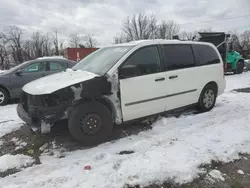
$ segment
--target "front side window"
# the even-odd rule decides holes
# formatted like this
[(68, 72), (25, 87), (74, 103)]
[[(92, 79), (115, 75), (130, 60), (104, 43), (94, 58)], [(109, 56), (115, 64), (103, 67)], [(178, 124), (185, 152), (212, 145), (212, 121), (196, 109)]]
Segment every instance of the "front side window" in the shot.
[[(158, 52), (158, 48), (155, 46), (148, 46), (150, 47), (145, 47), (138, 50), (127, 59), (123, 65), (122, 64), (121, 70), (125, 68), (128, 69), (135, 70), (133, 76), (139, 76), (151, 74), (160, 72), (161, 71), (159, 54)], [(126, 71), (122, 73), (121, 72), (123, 78), (131, 77), (131, 75), (126, 75), (127, 73), (130, 74), (130, 73)]]
[(38, 72), (46, 70), (45, 69), (44, 63), (42, 62), (36, 62), (38, 63), (34, 63), (29, 65), (22, 69), (22, 72), (30, 73), (31, 72)]
[(220, 63), (220, 60), (218, 55), (215, 50), (211, 47), (207, 45), (197, 44), (195, 45), (193, 45), (193, 49), (195, 57), (196, 64), (199, 65), (207, 65), (211, 64)]
[(165, 57), (165, 63), (168, 70), (173, 70), (187, 68), (195, 66), (195, 64), (192, 50), (191, 45), (181, 44), (175, 44), (171, 45), (164, 45), (163, 48), (164, 53)]
[(105, 74), (122, 58), (133, 46), (112, 46), (114, 47), (110, 47), (102, 48), (92, 53), (83, 59), (78, 63), (74, 66), (71, 68), (74, 70), (83, 70), (97, 74), (101, 76)]

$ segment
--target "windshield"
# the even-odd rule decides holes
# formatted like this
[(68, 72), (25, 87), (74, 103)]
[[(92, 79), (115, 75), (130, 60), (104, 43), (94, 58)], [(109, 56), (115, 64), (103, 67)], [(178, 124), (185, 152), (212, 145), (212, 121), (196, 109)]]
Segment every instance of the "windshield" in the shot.
[(110, 47), (102, 48), (92, 53), (78, 63), (74, 66), (73, 65), (72, 69), (77, 70), (78, 69), (83, 70), (97, 74), (101, 76), (105, 74), (121, 59), (133, 46), (117, 46), (113, 47)]

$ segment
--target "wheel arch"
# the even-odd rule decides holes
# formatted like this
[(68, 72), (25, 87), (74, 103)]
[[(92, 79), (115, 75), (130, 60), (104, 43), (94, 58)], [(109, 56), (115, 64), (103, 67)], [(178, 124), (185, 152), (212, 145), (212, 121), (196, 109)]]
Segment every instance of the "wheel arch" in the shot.
[(96, 99), (96, 101), (107, 107), (110, 111), (112, 115), (112, 118), (113, 122), (116, 122), (116, 118), (117, 114), (115, 106), (111, 100), (108, 98), (104, 97), (102, 98)]
[(202, 89), (201, 93), (199, 94), (201, 94), (205, 87), (207, 87), (209, 85), (213, 85), (215, 87), (216, 91), (216, 97), (218, 94), (218, 85), (215, 81), (211, 81), (207, 83)]
[(237, 63), (240, 62), (244, 63), (244, 59), (238, 59)]
[(0, 85), (0, 88), (6, 90), (7, 92), (9, 97), (11, 98), (12, 96), (10, 90), (6, 87), (2, 85)]

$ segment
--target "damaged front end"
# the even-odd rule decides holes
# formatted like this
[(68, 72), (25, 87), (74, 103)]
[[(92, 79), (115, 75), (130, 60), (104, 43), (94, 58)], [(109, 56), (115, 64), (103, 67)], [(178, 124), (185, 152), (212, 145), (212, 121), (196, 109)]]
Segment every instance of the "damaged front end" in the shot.
[(38, 131), (42, 133), (48, 133), (53, 124), (60, 120), (64, 119), (68, 119), (70, 114), (71, 109), (75, 106), (86, 101), (99, 99), (104, 95), (111, 95), (111, 83), (106, 80), (106, 77), (95, 77), (95, 78), (63, 88), (50, 94), (34, 95), (24, 92), (21, 97), (20, 103), (19, 103), (17, 108), (17, 112), (20, 118), (28, 124), (30, 125), (33, 131)]
[(39, 131), (43, 133), (49, 132), (50, 130), (51, 125), (60, 120), (67, 117), (67, 109), (71, 106), (72, 102), (74, 99), (74, 92), (69, 88), (65, 88), (51, 94), (41, 95), (33, 95), (23, 92), (17, 111), (20, 118), (24, 120), (25, 122), (29, 124), (34, 131)]

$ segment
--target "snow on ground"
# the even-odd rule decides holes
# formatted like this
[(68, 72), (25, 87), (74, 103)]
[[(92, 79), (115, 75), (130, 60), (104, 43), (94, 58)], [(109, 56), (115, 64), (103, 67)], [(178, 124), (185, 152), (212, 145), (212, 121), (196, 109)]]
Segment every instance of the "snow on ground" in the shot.
[(1, 137), (6, 134), (18, 129), (23, 125), (23, 123), (19, 118), (17, 115), (16, 110), (16, 105), (6, 105), (8, 106), (0, 107), (0, 137)]
[(232, 91), (230, 90), (237, 89), (246, 87), (250, 87), (250, 79), (249, 81), (250, 76), (250, 72), (245, 72), (247, 73), (240, 74), (230, 75), (226, 76), (227, 86), (225, 92)]
[[(250, 116), (250, 94), (246, 93), (229, 92), (233, 89), (250, 86), (250, 73), (246, 73), (239, 75), (227, 76), (227, 88), (225, 93), (219, 97), (216, 106), (211, 112), (195, 115), (183, 115), (179, 118), (163, 118), (155, 123), (152, 130), (147, 131), (109, 143), (106, 143), (94, 148), (66, 153), (65, 158), (58, 159), (50, 156), (41, 156), (41, 165), (33, 166), (13, 175), (0, 179), (0, 187), (22, 187), (31, 188), (35, 187), (40, 188), (58, 187), (62, 188), (71, 187), (86, 187), (111, 188), (109, 187), (122, 188), (125, 184), (136, 185), (148, 185), (152, 183), (160, 183), (169, 179), (174, 180), (174, 182), (181, 183), (191, 181), (205, 171), (199, 168), (201, 164), (209, 163), (213, 160), (228, 162), (239, 158), (238, 153), (250, 153), (250, 126), (249, 122)], [(124, 150), (131, 150), (135, 152), (128, 155), (119, 155), (118, 153)], [(86, 171), (83, 167), (89, 164), (93, 169)]]
[(16, 146), (15, 150), (19, 150), (25, 147), (26, 145), (27, 147), (27, 143), (22, 141), (22, 140), (19, 139), (15, 137), (12, 139), (11, 140), (15, 145)]
[(11, 155), (7, 154), (0, 157), (0, 172), (3, 172), (9, 169), (17, 168), (15, 169), (17, 169), (28, 166), (34, 163), (34, 159), (28, 156), (22, 155)]
[(237, 173), (243, 175), (244, 175), (244, 172), (242, 170), (238, 170)]
[(6, 71), (4, 70), (0, 70), (0, 74)]
[(217, 179), (223, 181), (225, 181), (225, 178), (224, 178), (219, 170), (213, 170), (209, 172), (209, 174), (213, 179)]

